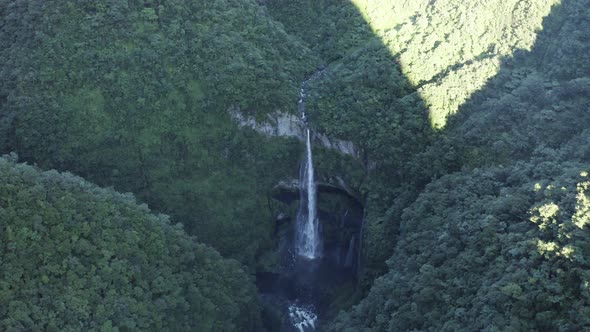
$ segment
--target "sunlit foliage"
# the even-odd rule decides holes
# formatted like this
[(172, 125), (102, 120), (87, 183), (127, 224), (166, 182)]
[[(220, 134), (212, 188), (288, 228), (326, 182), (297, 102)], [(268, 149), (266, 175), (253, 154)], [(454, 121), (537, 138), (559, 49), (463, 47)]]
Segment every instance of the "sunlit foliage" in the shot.
[(447, 115), (455, 113), (462, 104), (475, 92), (481, 89), (487, 81), (498, 72), (502, 58), (511, 56), (517, 51), (529, 51), (533, 46), (544, 17), (548, 15), (553, 5), (559, 4), (561, 0), (541, 1), (515, 0), (480, 1), (474, 0), (458, 2), (453, 0), (431, 1), (353, 0), (375, 33), (400, 62), (403, 73), (410, 82), (415, 85), (430, 110), (430, 119), (433, 127), (445, 127)]
[(565, 1), (548, 16), (532, 50), (503, 61), (499, 73), (469, 100), (451, 120), (445, 131), (413, 161), (418, 177), (441, 178), (430, 183), (403, 212), (399, 233), (393, 255), (388, 261), (389, 273), (376, 280), (367, 298), (348, 312), (343, 312), (330, 328), (335, 331), (396, 331), (419, 330), (442, 331), (473, 330), (497, 331), (514, 330), (584, 330), (590, 327), (589, 259), (590, 255), (588, 232), (588, 165), (590, 158), (589, 106), (590, 76), (587, 35), (590, 15), (588, 1)]

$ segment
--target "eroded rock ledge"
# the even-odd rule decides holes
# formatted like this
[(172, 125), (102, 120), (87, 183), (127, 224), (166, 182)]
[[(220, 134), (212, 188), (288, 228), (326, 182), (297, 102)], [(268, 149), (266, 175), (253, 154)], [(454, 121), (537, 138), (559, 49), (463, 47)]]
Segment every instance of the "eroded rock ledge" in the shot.
[[(276, 111), (267, 115), (265, 120), (257, 121), (254, 117), (244, 114), (237, 106), (229, 110), (232, 119), (237, 122), (239, 126), (250, 128), (266, 136), (273, 136), (294, 137), (302, 141), (306, 140), (305, 133), (305, 125), (300, 118), (292, 114)], [(313, 142), (329, 149), (333, 149), (350, 156), (356, 159), (360, 159), (360, 151), (352, 142), (338, 139), (331, 138), (322, 133), (314, 133), (313, 138)]]
[[(317, 189), (319, 193), (329, 193), (343, 195), (352, 199), (361, 206), (363, 206), (363, 200), (360, 193), (356, 191), (346, 184), (339, 176), (334, 179), (338, 183), (317, 182)], [(276, 199), (283, 202), (288, 203), (299, 199), (300, 187), (300, 183), (298, 179), (290, 179), (281, 181), (273, 187), (271, 196)]]

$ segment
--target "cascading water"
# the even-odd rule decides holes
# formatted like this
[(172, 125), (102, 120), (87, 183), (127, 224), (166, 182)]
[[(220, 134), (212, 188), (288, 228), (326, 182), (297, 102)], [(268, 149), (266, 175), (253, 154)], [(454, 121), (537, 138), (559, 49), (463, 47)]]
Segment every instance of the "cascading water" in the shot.
[(353, 254), (354, 256), (355, 237), (353, 235), (350, 240), (349, 246), (345, 260), (345, 262), (344, 266), (347, 267), (352, 267), (353, 263), (353, 258), (354, 260)]
[[(341, 286), (349, 288), (353, 277), (351, 271), (357, 266), (355, 252), (360, 245), (359, 236), (354, 234), (358, 217), (362, 215), (347, 195), (337, 199), (347, 208), (338, 221), (339, 212), (324, 208), (321, 212), (322, 224), (320, 224), (318, 208), (317, 185), (315, 181), (314, 164), (311, 144), (313, 137), (306, 113), (305, 106), (307, 84), (312, 80), (322, 75), (323, 71), (319, 71), (302, 83), (298, 107), (304, 127), (305, 152), (299, 175), (299, 205), (294, 224), (283, 223), (277, 226), (281, 228), (279, 250), (282, 260), (278, 271), (268, 271), (257, 273), (257, 283), (268, 314), (268, 329), (292, 332), (311, 332), (321, 328), (323, 315), (328, 309), (334, 290)], [(330, 232), (341, 232), (338, 240), (328, 236), (323, 242), (322, 225)], [(280, 309), (281, 315), (280, 329), (275, 325), (277, 321), (273, 318)], [(283, 203), (289, 204), (293, 201), (291, 197)], [(327, 207), (333, 201), (327, 200)]]
[(315, 259), (319, 257), (321, 253), (320, 237), (316, 206), (316, 198), (317, 192), (314, 177), (313, 158), (311, 148), (311, 134), (308, 127), (306, 130), (307, 137), (306, 144), (306, 158), (304, 168), (301, 174), (300, 182), (301, 190), (301, 201), (297, 218), (296, 242), (295, 247), (297, 254), (308, 259)]
[(289, 308), (289, 318), (292, 324), (299, 332), (312, 331), (315, 329), (315, 325), (317, 320), (317, 315), (310, 309), (303, 306), (291, 305)]
[(302, 84), (298, 106), (303, 121), (306, 125), (306, 154), (305, 163), (300, 176), (300, 193), (301, 199), (297, 217), (295, 250), (298, 255), (308, 259), (315, 259), (321, 256), (321, 241), (319, 229), (319, 222), (317, 216), (316, 198), (317, 192), (316, 184), (314, 178), (314, 171), (311, 144), (311, 132), (309, 127), (305, 110), (305, 86), (307, 82), (321, 75), (321, 70)]
[[(301, 169), (299, 181), (300, 187), (300, 202), (296, 220), (294, 250), (297, 255), (295, 266), (298, 266), (309, 277), (314, 276), (313, 266), (317, 266), (322, 250), (320, 233), (316, 202), (317, 194), (317, 188), (314, 177), (314, 171), (313, 158), (311, 144), (311, 132), (305, 110), (305, 91), (306, 83), (322, 74), (320, 70), (302, 84), (298, 106), (303, 121), (306, 126), (306, 148), (305, 161)], [(318, 318), (315, 312), (315, 306), (311, 304), (309, 295), (301, 294), (304, 297), (289, 304), (289, 320), (293, 328), (300, 332), (314, 331), (316, 322)]]

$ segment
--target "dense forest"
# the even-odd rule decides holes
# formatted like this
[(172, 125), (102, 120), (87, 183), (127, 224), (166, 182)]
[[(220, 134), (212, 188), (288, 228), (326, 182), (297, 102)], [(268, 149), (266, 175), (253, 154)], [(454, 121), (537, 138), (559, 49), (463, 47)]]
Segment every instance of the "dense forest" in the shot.
[[(278, 272), (281, 262), (279, 215), (293, 214), (294, 206), (276, 199), (276, 184), (297, 177), (304, 147), (299, 138), (267, 135), (235, 121), (234, 112), (262, 122), (277, 114), (296, 115), (303, 81), (306, 88), (306, 124), (315, 134), (351, 142), (357, 154), (345, 154), (313, 141), (317, 181), (327, 186), (342, 186), (363, 208), (358, 242), (354, 281), (326, 289), (318, 331), (578, 331), (590, 328), (590, 0), (433, 0), (265, 0), (168, 1), (148, 0), (14, 0), (0, 3), (0, 156), (0, 320), (0, 331), (63, 330), (273, 331), (285, 328), (279, 313), (260, 296), (259, 276)], [(325, 243), (344, 241), (344, 228), (324, 223)], [(342, 200), (322, 196), (320, 209), (349, 213)]]
[(15, 163), (14, 156), (0, 159), (0, 185), (2, 196), (1, 224), (2, 256), (2, 276), (0, 285), (1, 315), (0, 327), (6, 331), (31, 330), (57, 330), (61, 331), (88, 330), (110, 331), (115, 327), (125, 330), (229, 330), (255, 328), (259, 322), (255, 289), (249, 277), (235, 260), (225, 260), (213, 249), (196, 241), (185, 233), (181, 224), (172, 225), (168, 216), (152, 214), (145, 204), (139, 205), (132, 195), (115, 193), (112, 189), (103, 189), (69, 173), (61, 174), (54, 170), (45, 172), (31, 166)]

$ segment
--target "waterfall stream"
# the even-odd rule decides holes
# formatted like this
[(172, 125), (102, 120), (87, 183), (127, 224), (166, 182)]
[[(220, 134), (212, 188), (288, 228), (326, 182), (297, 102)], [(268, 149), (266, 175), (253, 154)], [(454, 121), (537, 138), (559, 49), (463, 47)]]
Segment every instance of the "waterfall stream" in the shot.
[(345, 267), (352, 267), (353, 263), (353, 259), (355, 242), (355, 238), (353, 235), (350, 240), (349, 246), (345, 260)]
[[(354, 270), (357, 258), (355, 253), (360, 244), (359, 236), (356, 229), (360, 223), (363, 208), (346, 194), (326, 191), (321, 211), (318, 207), (318, 194), (321, 188), (316, 181), (312, 143), (315, 137), (305, 107), (309, 82), (323, 75), (323, 70), (319, 70), (301, 84), (298, 108), (303, 126), (302, 136), (305, 146), (299, 174), (299, 198), (296, 217), (292, 219), (293, 223), (282, 223), (277, 226), (279, 237), (278, 248), (281, 259), (280, 267), (276, 270), (263, 271), (257, 272), (257, 285), (261, 293), (268, 319), (265, 323), (269, 330), (278, 330), (288, 332), (310, 332), (321, 328), (323, 315), (328, 312), (335, 291), (342, 287), (348, 293), (354, 277)], [(281, 202), (289, 205), (296, 200), (291, 191), (290, 197)], [(273, 319), (278, 311), (282, 314), (279, 327)]]
[(323, 71), (319, 71), (302, 83), (298, 105), (302, 120), (306, 125), (306, 154), (304, 166), (300, 175), (300, 194), (301, 198), (297, 218), (295, 250), (298, 255), (308, 259), (315, 259), (321, 256), (321, 239), (319, 229), (319, 221), (317, 217), (317, 211), (316, 202), (317, 190), (314, 175), (313, 159), (311, 145), (311, 132), (307, 116), (305, 112), (305, 98), (306, 96), (305, 89), (308, 82), (320, 76)]
[(319, 222), (317, 216), (316, 198), (317, 192), (316, 184), (314, 178), (313, 160), (311, 146), (311, 136), (310, 129), (306, 128), (306, 158), (303, 170), (301, 173), (300, 182), (301, 189), (300, 190), (301, 198), (299, 210), (297, 217), (297, 224), (295, 249), (297, 254), (308, 259), (315, 259), (319, 257), (321, 253), (321, 244), (319, 230)]
[[(302, 83), (300, 93), (300, 98), (298, 104), (298, 108), (303, 122), (306, 126), (305, 130), (306, 138), (306, 149), (304, 165), (301, 169), (299, 181), (300, 189), (300, 201), (296, 221), (295, 238), (294, 249), (296, 254), (303, 259), (302, 266), (313, 264), (320, 258), (322, 249), (319, 222), (317, 215), (317, 187), (314, 176), (314, 168), (312, 150), (311, 146), (312, 140), (312, 135), (305, 109), (305, 100), (306, 94), (305, 89), (308, 82), (320, 76), (323, 71), (319, 71)], [(295, 302), (289, 306), (289, 318), (292, 325), (297, 331), (302, 332), (311, 331), (315, 330), (315, 324), (318, 317), (315, 312), (315, 308), (310, 304), (299, 303)]]

